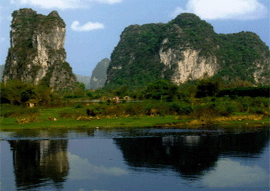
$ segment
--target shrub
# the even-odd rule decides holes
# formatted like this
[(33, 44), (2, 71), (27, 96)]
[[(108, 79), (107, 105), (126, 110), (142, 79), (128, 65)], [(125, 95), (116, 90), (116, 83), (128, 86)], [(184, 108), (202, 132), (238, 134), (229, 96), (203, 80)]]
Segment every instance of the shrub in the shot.
[(270, 87), (268, 86), (263, 86), (261, 87), (245, 87), (229, 89), (224, 90), (220, 91), (217, 95), (219, 97), (224, 97), (226, 95), (231, 96), (229, 97), (235, 96), (239, 96), (246, 97), (244, 96), (255, 97), (264, 97), (269, 98), (269, 91)]
[(39, 112), (40, 112), (38, 108), (27, 108), (22, 106), (18, 106), (6, 104), (2, 104), (1, 107), (1, 116), (6, 117), (20, 117), (24, 115), (39, 114)]
[(184, 101), (179, 101), (181, 102), (173, 102), (170, 106), (169, 104), (169, 109), (172, 113), (176, 113), (180, 115), (185, 114), (185, 115), (189, 115), (193, 110), (192, 105)]
[(238, 97), (236, 101), (238, 102), (241, 108), (240, 111), (245, 111), (249, 112), (256, 113), (258, 112), (254, 112), (260, 108), (260, 110), (264, 110), (268, 108), (269, 106), (269, 98), (261, 97), (257, 97), (253, 98), (249, 97)]
[(258, 107), (253, 107), (248, 111), (251, 113), (260, 114), (264, 114), (264, 110), (262, 108)]
[(125, 110), (125, 114), (134, 115), (138, 115), (144, 113), (143, 109), (142, 104), (138, 103), (132, 104), (134, 103), (130, 103), (126, 104), (126, 105), (124, 109)]
[(39, 120), (38, 118), (39, 114), (35, 113), (30, 113), (32, 114), (27, 114), (26, 117), (20, 117), (16, 118), (17, 123), (21, 124), (25, 123), (38, 122)]
[(80, 98), (84, 96), (81, 95), (67, 95), (63, 98), (75, 99), (76, 98)]
[(210, 96), (213, 96), (218, 92), (219, 88), (219, 82), (217, 81), (212, 81), (208, 78), (201, 80), (198, 85), (197, 87), (197, 91), (196, 96), (198, 98)]
[(248, 97), (238, 97), (236, 101), (239, 103), (240, 107), (240, 111), (243, 112), (247, 111), (248, 112), (250, 108), (252, 100), (252, 98)]
[(234, 104), (232, 102), (228, 102), (228, 103), (221, 104), (216, 107), (215, 109), (220, 115), (224, 116), (228, 116), (232, 114), (232, 113), (237, 111), (238, 109), (238, 107)]
[(228, 116), (232, 114), (234, 112), (239, 111), (239, 107), (238, 104), (230, 100), (223, 99), (219, 99), (217, 100), (211, 104), (210, 108), (214, 110), (215, 113), (222, 116)]
[(252, 99), (251, 106), (254, 106), (257, 107), (255, 106), (260, 107), (265, 107), (269, 106), (269, 98), (261, 97), (254, 97), (256, 98)]
[(77, 109), (79, 108), (83, 108), (82, 104), (78, 104), (73, 107)]
[(191, 117), (195, 119), (197, 119), (203, 122), (204, 124), (209, 125), (213, 124), (213, 119), (215, 112), (215, 111), (207, 106), (197, 106), (191, 114)]
[(87, 109), (86, 112), (88, 116), (96, 116), (96, 114), (93, 109), (89, 108), (91, 109)]
[(146, 99), (163, 100), (167, 100), (165, 101), (171, 102), (174, 98), (178, 97), (178, 86), (171, 83), (171, 82), (164, 80), (159, 80), (149, 84), (146, 89), (143, 93), (144, 94)]
[(85, 116), (86, 114), (85, 110), (83, 109), (71, 107), (67, 107), (69, 108), (60, 109), (58, 112), (59, 117), (62, 118), (78, 118), (80, 116)]

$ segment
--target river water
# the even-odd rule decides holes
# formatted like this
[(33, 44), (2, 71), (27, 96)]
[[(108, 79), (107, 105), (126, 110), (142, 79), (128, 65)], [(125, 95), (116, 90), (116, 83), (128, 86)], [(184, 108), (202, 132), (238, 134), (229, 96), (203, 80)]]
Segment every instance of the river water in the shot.
[(206, 190), (269, 190), (269, 130), (250, 132), (225, 132), (221, 130), (190, 130), (168, 129), (156, 129), (152, 128), (134, 129), (117, 129), (109, 130), (91, 129), (69, 130), (30, 130), (6, 132), (0, 132), (1, 140), (1, 164), (0, 168), (1, 176), (0, 183), (1, 191), (24, 190), (61, 190), (84, 191), (117, 191), (122, 190), (133, 191), (143, 191)]

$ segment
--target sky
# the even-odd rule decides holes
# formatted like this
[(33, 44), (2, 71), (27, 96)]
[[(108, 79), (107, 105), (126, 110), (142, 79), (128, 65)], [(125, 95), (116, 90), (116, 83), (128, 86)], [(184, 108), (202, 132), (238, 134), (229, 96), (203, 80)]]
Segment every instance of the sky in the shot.
[(187, 12), (197, 14), (201, 19), (205, 20), (213, 26), (216, 33), (234, 33), (244, 31), (249, 31), (254, 32), (259, 35), (262, 40), (269, 48), (270, 44), (270, 5), (269, 0), (168, 0), (1, 0), (0, 5), (0, 64), (5, 64), (5, 62), (10, 45), (9, 32), (10, 34), (11, 15), (13, 11), (23, 8), (31, 8), (41, 14), (48, 15), (51, 11), (56, 10), (66, 23), (66, 36), (65, 47), (67, 54), (67, 62), (69, 62), (75, 74), (90, 76), (97, 63), (104, 58), (110, 58), (112, 52), (119, 42), (122, 31), (130, 25), (136, 24), (140, 25), (150, 23), (167, 23), (183, 12)]

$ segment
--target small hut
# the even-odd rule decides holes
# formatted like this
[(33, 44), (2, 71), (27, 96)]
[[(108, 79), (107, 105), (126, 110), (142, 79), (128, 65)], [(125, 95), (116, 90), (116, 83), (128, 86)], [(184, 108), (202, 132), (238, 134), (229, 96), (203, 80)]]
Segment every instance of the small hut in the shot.
[(25, 103), (28, 108), (33, 108), (37, 106), (38, 102), (38, 101), (34, 99), (31, 99), (26, 102)]

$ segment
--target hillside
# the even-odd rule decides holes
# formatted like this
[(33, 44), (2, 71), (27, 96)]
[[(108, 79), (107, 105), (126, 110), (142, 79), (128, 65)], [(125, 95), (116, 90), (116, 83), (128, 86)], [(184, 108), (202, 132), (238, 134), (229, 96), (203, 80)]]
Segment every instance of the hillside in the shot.
[(191, 80), (201, 79), (205, 76), (218, 77), (228, 81), (239, 79), (252, 82), (253, 84), (268, 83), (269, 81), (268, 75), (270, 71), (269, 65), (270, 61), (270, 52), (268, 48), (255, 33), (249, 32), (243, 32), (232, 34), (219, 34), (215, 33), (213, 27), (205, 21), (201, 20), (198, 16), (188, 13), (183, 13), (168, 23), (164, 23), (139, 25), (132, 25), (124, 29), (120, 37), (120, 40), (111, 55), (111, 61), (107, 71), (107, 76), (106, 87), (111, 87), (120, 86), (126, 84), (130, 87), (139, 88), (159, 79), (167, 79), (178, 85)]

